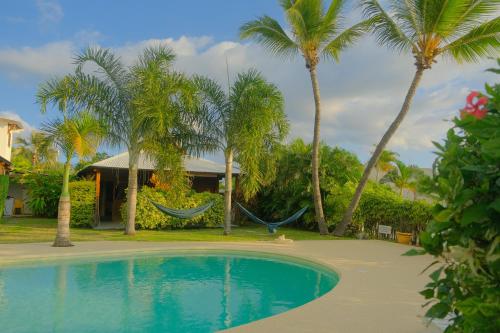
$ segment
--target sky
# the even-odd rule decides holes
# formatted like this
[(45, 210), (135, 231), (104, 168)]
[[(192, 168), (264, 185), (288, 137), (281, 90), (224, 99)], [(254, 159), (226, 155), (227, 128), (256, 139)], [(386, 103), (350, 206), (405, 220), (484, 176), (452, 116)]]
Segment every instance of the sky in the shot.
[[(137, 54), (147, 45), (168, 44), (177, 54), (175, 68), (190, 74), (204, 74), (225, 84), (227, 58), (231, 77), (244, 70), (255, 68), (281, 89), (285, 98), (285, 109), (292, 128), (288, 140), (299, 137), (312, 141), (314, 106), (309, 76), (302, 58), (288, 59), (277, 58), (258, 45), (238, 39), (238, 29), (243, 23), (264, 14), (274, 17), (283, 23), (283, 16), (277, 0), (232, 1), (228, 0), (119, 0), (87, 0), (83, 1), (61, 0), (18, 0), (2, 2), (0, 9), (0, 113), (21, 118), (28, 130), (39, 127), (42, 122), (58, 116), (54, 109), (43, 116), (35, 100), (38, 85), (48, 79), (69, 73), (74, 69), (71, 58), (88, 45), (110, 48), (121, 57), (124, 64), (132, 64)], [(329, 145), (336, 145), (354, 152), (365, 162), (387, 127), (397, 114), (414, 73), (413, 59), (407, 54), (399, 54), (378, 45), (373, 37), (368, 35), (342, 54), (339, 63), (322, 61), (318, 69), (323, 107), (322, 112), (321, 139)], [(409, 114), (388, 147), (398, 153), (404, 162), (429, 168), (435, 158), (432, 141), (440, 141), (451, 126), (450, 121), (464, 104), (466, 95), (473, 90), (482, 90), (485, 82), (494, 82), (494, 76), (483, 71), (495, 65), (491, 59), (477, 64), (458, 65), (448, 59), (440, 59), (430, 71), (426, 72)], [(346, 26), (356, 21), (360, 14), (356, 8), (347, 8), (345, 15)], [(220, 155), (209, 157), (220, 161)]]

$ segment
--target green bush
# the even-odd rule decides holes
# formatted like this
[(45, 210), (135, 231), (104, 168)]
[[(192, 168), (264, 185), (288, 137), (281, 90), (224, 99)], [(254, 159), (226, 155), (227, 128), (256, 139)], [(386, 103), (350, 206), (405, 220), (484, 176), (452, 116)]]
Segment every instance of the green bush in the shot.
[[(302, 207), (309, 205), (309, 209), (300, 223), (300, 227), (311, 229), (317, 229), (314, 214), (314, 207), (312, 203), (311, 166), (311, 146), (306, 144), (301, 140), (296, 140), (282, 150), (278, 165), (278, 173), (275, 181), (264, 188), (256, 199), (254, 209), (267, 219), (274, 220), (289, 216)], [(386, 185), (370, 182), (361, 199), (360, 205), (355, 213), (354, 222), (350, 227), (351, 234), (361, 230), (364, 226), (365, 232), (375, 235), (378, 224), (389, 225), (399, 231), (420, 231), (429, 220), (431, 216), (431, 210), (429, 204), (419, 201), (412, 201), (403, 199)], [(327, 224), (330, 230), (340, 221), (352, 197), (363, 169), (362, 165), (355, 155), (338, 147), (332, 148), (322, 144), (321, 149), (320, 181), (324, 210)]]
[(4, 208), (6, 197), (7, 199), (9, 184), (9, 176), (7, 175), (0, 175), (0, 219), (3, 215)]
[[(444, 332), (500, 332), (500, 111), (500, 84), (493, 87), (487, 87), (489, 98), (487, 113), (468, 102), (470, 108), (463, 110), (462, 119), (454, 118), (455, 127), (449, 130), (444, 145), (436, 144), (438, 148), (437, 172), (434, 181), (435, 191), (442, 201), (434, 207), (433, 219), (420, 237), (426, 252), (438, 257), (439, 268), (429, 275), (430, 281), (421, 293), (432, 305), (428, 310), (426, 316), (432, 318), (443, 318), (451, 313), (451, 324)], [(469, 100), (474, 99), (475, 95), (470, 94)], [(470, 112), (474, 115), (465, 115)]]
[(73, 227), (91, 227), (94, 222), (95, 200), (95, 181), (82, 180), (80, 181), (76, 181), (70, 182), (69, 186), (71, 203), (71, 208), (70, 225)]
[[(424, 201), (413, 201), (404, 199), (387, 186), (370, 182), (363, 193), (360, 202), (353, 218), (353, 224), (351, 228), (353, 232), (358, 231), (363, 228), (365, 232), (373, 236), (377, 234), (378, 225), (382, 224), (392, 226), (396, 231), (407, 232), (417, 232), (421, 231), (432, 217), (432, 212), (430, 204)], [(324, 206), (328, 225), (333, 226), (340, 222), (354, 192), (356, 184), (348, 183), (343, 186), (334, 185), (325, 199)]]
[(27, 187), (28, 195), (30, 199), (27, 203), (34, 216), (43, 217), (48, 217), (52, 218), (57, 217), (59, 199), (61, 191), (63, 178), (62, 171), (58, 170), (50, 171), (52, 170), (45, 170), (39, 173), (37, 172), (27, 173), (15, 180)]
[(365, 190), (362, 196), (357, 212), (357, 219), (363, 224), (366, 231), (373, 235), (377, 233), (378, 225), (382, 224), (392, 226), (396, 231), (405, 232), (412, 232), (421, 231), (430, 220), (432, 216), (431, 205), (424, 201), (413, 201), (403, 198), (395, 193), (389, 188), (377, 184), (373, 184)]
[[(312, 229), (318, 228), (315, 222), (314, 208), (312, 200), (312, 186), (311, 181), (312, 177), (311, 162), (312, 146), (303, 142), (300, 138), (283, 148), (278, 160), (276, 180), (263, 188), (257, 197), (253, 209), (261, 216), (269, 220), (278, 220), (291, 215), (304, 206), (309, 206), (308, 210), (301, 221), (301, 227)], [(338, 147), (332, 147), (322, 144), (321, 149), (320, 182), (322, 197), (327, 197), (335, 186), (342, 186), (350, 182), (357, 182), (361, 175), (363, 168), (362, 164), (354, 154)]]
[[(182, 193), (175, 191), (165, 191), (160, 189), (144, 186), (138, 193), (137, 201), (136, 222), (137, 227), (143, 229), (171, 229), (201, 227), (213, 227), (223, 225), (224, 217), (223, 208), (224, 196), (207, 192), (199, 193)], [(211, 201), (215, 202), (213, 206), (203, 214), (191, 219), (180, 219), (169, 216), (163, 213), (151, 204), (148, 198), (167, 207), (178, 209), (185, 209), (197, 207)], [(126, 221), (126, 214), (127, 212), (126, 205), (122, 205), (121, 210), (123, 221)]]

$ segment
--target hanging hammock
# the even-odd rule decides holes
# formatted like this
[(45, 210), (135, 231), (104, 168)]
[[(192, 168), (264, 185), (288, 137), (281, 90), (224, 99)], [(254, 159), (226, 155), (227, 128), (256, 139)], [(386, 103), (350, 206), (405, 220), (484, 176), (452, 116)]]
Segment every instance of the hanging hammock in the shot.
[(191, 219), (197, 216), (203, 214), (207, 210), (213, 206), (214, 202), (211, 201), (204, 205), (197, 207), (189, 209), (182, 210), (170, 208), (164, 206), (153, 201), (148, 199), (157, 209), (166, 214), (170, 216), (182, 219)]
[(267, 226), (269, 233), (276, 233), (278, 227), (291, 223), (297, 220), (304, 214), (308, 207), (304, 207), (288, 218), (284, 220), (277, 222), (268, 222), (261, 219), (256, 216), (237, 202), (235, 202), (245, 216), (246, 216), (252, 221), (258, 224), (261, 224)]

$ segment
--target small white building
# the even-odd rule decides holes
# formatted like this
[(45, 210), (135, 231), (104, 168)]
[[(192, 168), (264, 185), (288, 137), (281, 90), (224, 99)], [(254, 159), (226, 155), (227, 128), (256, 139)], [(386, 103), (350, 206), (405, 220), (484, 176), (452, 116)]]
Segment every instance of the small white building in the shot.
[[(11, 160), (13, 141), (13, 133), (23, 130), (23, 125), (19, 120), (13, 119), (9, 117), (4, 115), (0, 115), (0, 177), (7, 177), (10, 172), (11, 168)], [(16, 199), (10, 194), (12, 190), (9, 185), (7, 198), (5, 200), (4, 211), (4, 215), (8, 216), (12, 215), (15, 210)], [(22, 203), (22, 200), (18, 201)]]
[(0, 174), (3, 175), (8, 174), (10, 170), (12, 149), (13, 141), (13, 133), (23, 130), (23, 126), (20, 121), (9, 118), (5, 116), (0, 116)]

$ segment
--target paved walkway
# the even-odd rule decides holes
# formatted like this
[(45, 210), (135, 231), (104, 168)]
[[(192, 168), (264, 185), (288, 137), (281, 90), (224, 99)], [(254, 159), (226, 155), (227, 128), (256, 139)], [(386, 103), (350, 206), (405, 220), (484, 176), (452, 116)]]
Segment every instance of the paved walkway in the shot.
[(301, 332), (327, 333), (342, 332), (406, 333), (439, 332), (436, 328), (424, 326), (422, 305), (423, 299), (418, 293), (428, 281), (427, 275), (419, 275), (420, 271), (433, 260), (430, 256), (405, 257), (400, 255), (410, 248), (403, 245), (380, 241), (334, 240), (336, 241), (300, 241), (289, 244), (279, 244), (270, 242), (236, 243), (171, 242), (167, 243), (141, 242), (81, 242), (70, 248), (54, 248), (46, 243), (22, 244), (0, 244), (0, 265), (18, 261), (23, 259), (34, 260), (73, 256), (88, 256), (118, 254), (129, 252), (160, 251), (176, 249), (225, 249), (248, 250), (286, 254), (312, 260), (334, 268), (340, 275), (340, 282), (331, 292), (312, 302), (278, 315), (231, 329), (226, 331), (231, 333), (260, 332)]

